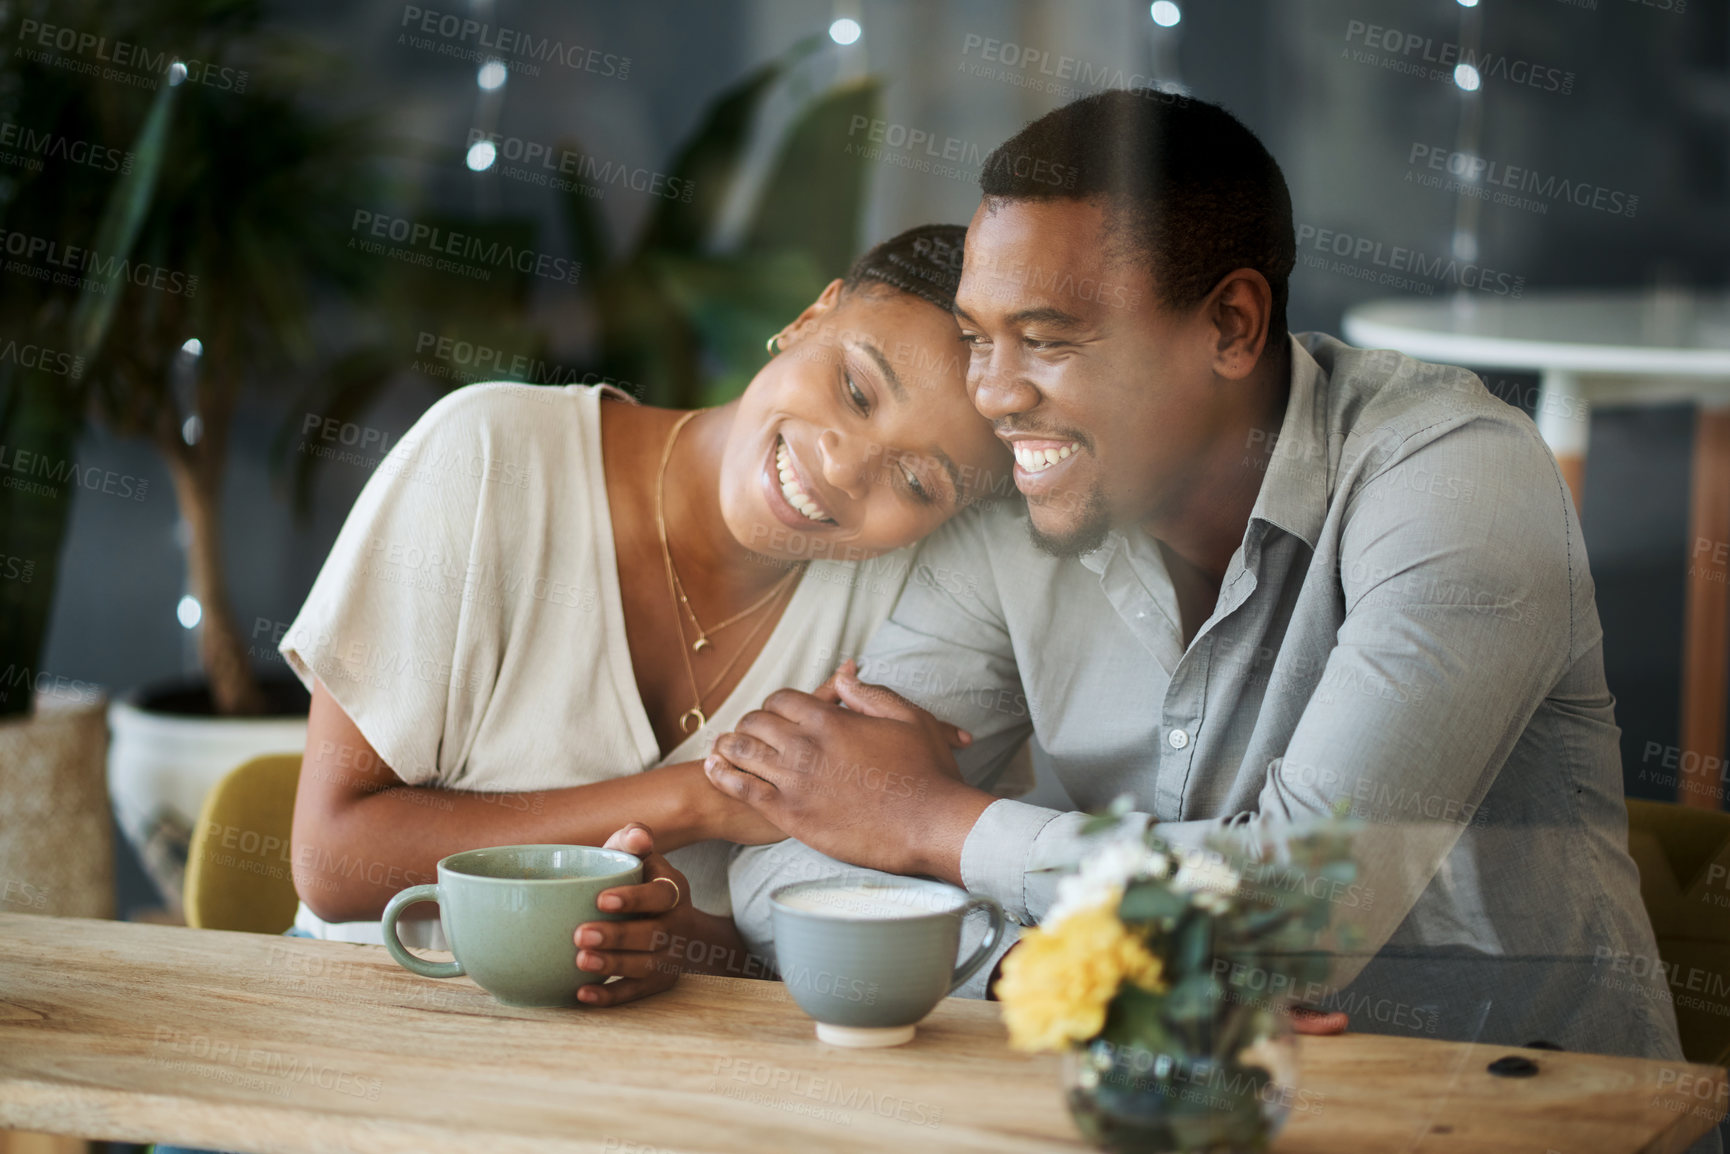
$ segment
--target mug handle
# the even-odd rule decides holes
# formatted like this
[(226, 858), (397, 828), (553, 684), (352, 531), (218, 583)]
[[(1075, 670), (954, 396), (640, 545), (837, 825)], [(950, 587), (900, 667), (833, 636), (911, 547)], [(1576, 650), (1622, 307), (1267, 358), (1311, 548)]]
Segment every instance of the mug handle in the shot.
[(440, 888), (435, 884), (422, 884), (400, 891), (387, 904), (381, 919), (385, 945), (393, 958), (403, 967), (416, 974), (431, 978), (449, 978), (463, 975), (465, 971), (460, 961), (435, 962), (420, 958), (409, 951), (399, 940), (397, 926), (401, 914), (409, 906), (425, 901), (438, 902)]
[(961, 909), (962, 919), (974, 909), (985, 910), (990, 920), (990, 927), (983, 941), (970, 956), (955, 969), (952, 982), (944, 995), (947, 996), (974, 975), (990, 956), (1002, 940), (1006, 924), (1005, 916), (999, 904), (988, 897), (977, 896), (971, 898)]

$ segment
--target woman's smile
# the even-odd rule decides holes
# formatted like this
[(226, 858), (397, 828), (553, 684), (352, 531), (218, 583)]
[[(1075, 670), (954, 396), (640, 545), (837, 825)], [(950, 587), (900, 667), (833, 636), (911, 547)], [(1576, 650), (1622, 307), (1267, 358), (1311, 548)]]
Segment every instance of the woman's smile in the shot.
[(764, 485), (771, 509), (781, 521), (791, 526), (808, 530), (821, 526), (833, 527), (839, 525), (830, 511), (817, 497), (815, 485), (808, 480), (809, 474), (784, 438), (778, 434), (773, 440), (768, 463), (764, 475)]

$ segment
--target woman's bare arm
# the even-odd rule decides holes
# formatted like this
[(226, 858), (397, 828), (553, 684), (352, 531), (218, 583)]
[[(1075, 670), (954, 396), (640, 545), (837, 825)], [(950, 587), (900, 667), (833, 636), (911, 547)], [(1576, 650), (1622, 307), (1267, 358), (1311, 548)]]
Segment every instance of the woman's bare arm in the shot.
[(300, 897), (317, 916), (332, 921), (377, 919), (391, 896), (407, 886), (436, 881), (436, 861), (454, 852), (492, 845), (546, 843), (599, 845), (629, 822), (650, 826), (662, 852), (716, 836), (745, 843), (777, 840), (783, 835), (747, 809), (716, 791), (705, 779), (700, 762), (676, 764), (589, 785), (533, 792), (490, 793), (406, 785), (380, 757), (320, 681), (314, 688), (293, 824), (293, 874)]

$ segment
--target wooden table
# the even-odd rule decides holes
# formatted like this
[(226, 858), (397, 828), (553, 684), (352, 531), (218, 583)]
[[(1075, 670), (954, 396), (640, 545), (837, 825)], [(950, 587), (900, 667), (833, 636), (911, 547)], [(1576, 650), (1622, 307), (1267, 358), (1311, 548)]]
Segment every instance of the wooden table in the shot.
[(1699, 409), (1695, 432), (1683, 648), (1681, 746), (1684, 765), (1691, 756), (1702, 771), (1678, 773), (1678, 800), (1686, 805), (1722, 809), (1727, 773), (1714, 769), (1726, 752), (1730, 687), (1730, 532), (1730, 294), (1653, 290), (1533, 293), (1516, 300), (1463, 293), (1447, 299), (1375, 301), (1350, 309), (1342, 326), (1347, 339), (1362, 347), (1388, 347), (1425, 360), (1470, 366), (1534, 370), (1542, 374), (1534, 406), (1536, 426), (1552, 450), (1579, 507), (1592, 408), (1693, 402)]
[[(906, 1047), (851, 1052), (822, 1045), (779, 983), (691, 977), (670, 993), (616, 1010), (504, 1008), (465, 979), (436, 982), (402, 972), (380, 947), (88, 920), (0, 914), (0, 1126), (132, 1141), (160, 1140), (240, 1151), (504, 1152), (597, 1151), (608, 1153), (945, 1150), (1011, 1153), (1083, 1148), (1060, 1100), (1057, 1059), (1011, 1053), (994, 1004), (946, 1001)], [(1679, 1151), (1712, 1126), (1730, 1093), (1723, 1068), (1531, 1051), (1542, 1072), (1525, 1080), (1491, 1078), (1484, 1066), (1510, 1049), (1366, 1035), (1304, 1040), (1302, 1084), (1310, 1110), (1296, 1112), (1274, 1148), (1282, 1154), (1405, 1151)]]

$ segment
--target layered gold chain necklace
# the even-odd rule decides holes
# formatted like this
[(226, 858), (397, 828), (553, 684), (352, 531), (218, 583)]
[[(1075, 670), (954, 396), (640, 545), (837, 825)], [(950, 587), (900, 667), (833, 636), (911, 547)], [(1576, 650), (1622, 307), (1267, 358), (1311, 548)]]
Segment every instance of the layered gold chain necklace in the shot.
[[(664, 509), (664, 480), (673, 447), (679, 433), (690, 420), (698, 415), (699, 410), (687, 413), (677, 421), (668, 436), (658, 468), (655, 489), (655, 511), (659, 541), (665, 567), (669, 594), (672, 601), (680, 637), (680, 650), (695, 701), (693, 707), (680, 715), (678, 722), (681, 733), (690, 734), (708, 723), (703, 707), (704, 700), (723, 682), (769, 620), (776, 615), (764, 612), (732, 658), (705, 689), (699, 689), (691, 654), (712, 646), (710, 636), (774, 604), (789, 590), (806, 567), (804, 563), (797, 564), (765, 594), (750, 606), (715, 625), (705, 628), (697, 617), (679, 579), (671, 556)], [(687, 614), (697, 633), (697, 639), (687, 647), (685, 619)]]

